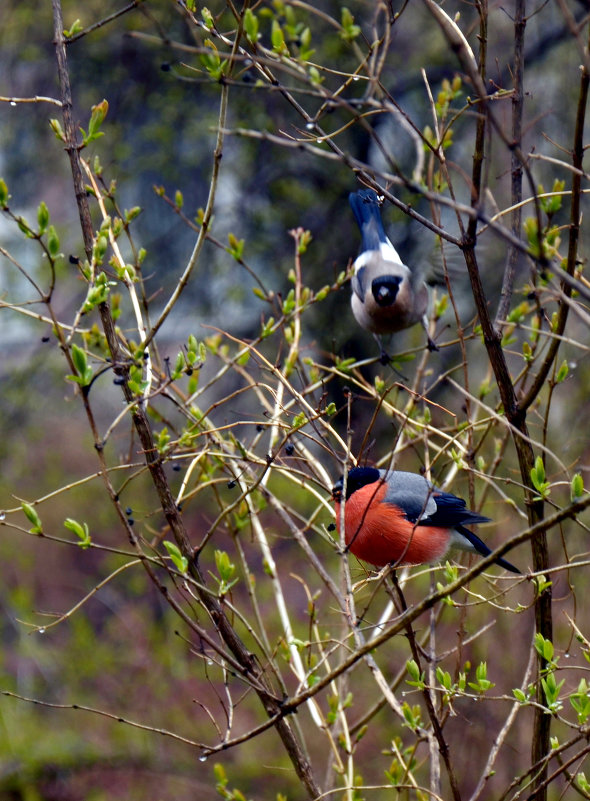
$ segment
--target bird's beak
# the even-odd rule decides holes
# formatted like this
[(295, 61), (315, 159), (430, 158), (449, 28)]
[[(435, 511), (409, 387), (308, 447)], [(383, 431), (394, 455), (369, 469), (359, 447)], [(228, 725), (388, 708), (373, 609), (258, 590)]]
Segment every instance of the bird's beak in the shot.
[(343, 481), (341, 477), (336, 483), (332, 489), (332, 499), (337, 502), (341, 502), (342, 497)]

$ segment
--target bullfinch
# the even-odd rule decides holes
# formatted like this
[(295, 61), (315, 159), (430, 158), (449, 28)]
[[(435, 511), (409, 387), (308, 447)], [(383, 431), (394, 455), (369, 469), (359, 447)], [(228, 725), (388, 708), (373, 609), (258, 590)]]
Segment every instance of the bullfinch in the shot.
[(360, 326), (375, 335), (382, 349), (382, 357), (386, 355), (380, 340), (381, 335), (395, 333), (419, 323), (423, 324), (428, 340), (428, 350), (439, 350), (428, 334), (427, 310), (429, 299), (428, 288), (419, 270), (413, 271), (403, 263), (393, 245), (386, 235), (382, 224), (379, 197), (373, 189), (361, 189), (349, 195), (350, 204), (361, 232), (362, 239), (360, 252), (354, 263), (354, 274), (351, 281), (352, 290), (351, 303), (353, 313)]
[[(347, 550), (362, 560), (379, 567), (389, 564), (400, 565), (413, 565), (439, 562), (452, 547), (486, 556), (492, 552), (481, 540), (463, 525), (489, 522), (488, 518), (467, 509), (465, 501), (434, 486), (423, 476), (403, 471), (386, 471), (370, 467), (352, 468), (347, 474), (344, 525)], [(332, 491), (336, 514), (336, 524), (340, 526), (340, 508), (343, 490), (343, 478), (339, 479)], [(495, 563), (511, 572), (520, 573), (517, 568), (501, 557)]]

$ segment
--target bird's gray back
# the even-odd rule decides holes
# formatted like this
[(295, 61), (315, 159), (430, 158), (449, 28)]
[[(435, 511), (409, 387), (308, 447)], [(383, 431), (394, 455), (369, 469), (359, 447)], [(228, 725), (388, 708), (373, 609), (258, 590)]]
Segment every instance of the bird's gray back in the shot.
[(385, 479), (387, 487), (384, 502), (403, 508), (407, 517), (410, 521), (415, 522), (436, 512), (437, 507), (436, 502), (432, 495), (434, 487), (426, 478), (417, 474), (400, 471), (388, 471), (380, 470), (381, 476)]

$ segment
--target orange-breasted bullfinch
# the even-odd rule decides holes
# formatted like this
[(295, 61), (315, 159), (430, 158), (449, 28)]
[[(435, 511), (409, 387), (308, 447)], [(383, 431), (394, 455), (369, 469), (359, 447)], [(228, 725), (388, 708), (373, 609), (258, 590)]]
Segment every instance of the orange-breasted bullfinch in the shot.
[[(434, 487), (424, 476), (401, 471), (386, 471), (370, 467), (352, 468), (347, 474), (344, 525), (347, 550), (360, 559), (376, 566), (395, 565), (413, 565), (439, 562), (453, 548), (478, 553), (484, 557), (492, 551), (464, 525), (488, 522), (488, 518), (468, 509), (464, 500)], [(332, 492), (336, 513), (336, 525), (340, 526), (340, 508), (343, 490), (343, 477), (335, 485)], [(497, 558), (496, 564), (515, 573), (521, 572), (504, 558)]]
[(426, 332), (429, 350), (439, 350), (428, 334), (428, 324), (427, 311), (429, 299), (428, 289), (420, 270), (413, 270), (403, 264), (397, 252), (385, 233), (382, 222), (379, 197), (373, 189), (361, 189), (349, 195), (350, 204), (361, 232), (362, 239), (360, 252), (354, 263), (354, 274), (351, 280), (352, 291), (351, 304), (353, 313), (360, 326), (375, 335), (382, 349), (382, 355), (386, 355), (379, 337), (386, 334), (393, 334), (421, 322)]

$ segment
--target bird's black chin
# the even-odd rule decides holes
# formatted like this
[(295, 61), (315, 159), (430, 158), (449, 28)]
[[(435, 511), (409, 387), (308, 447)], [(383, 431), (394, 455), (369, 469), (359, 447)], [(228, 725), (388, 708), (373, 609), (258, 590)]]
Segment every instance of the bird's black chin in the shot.
[(371, 289), (374, 299), (378, 306), (383, 307), (391, 306), (395, 303), (398, 293), (400, 284), (402, 279), (398, 276), (383, 276), (372, 280)]

